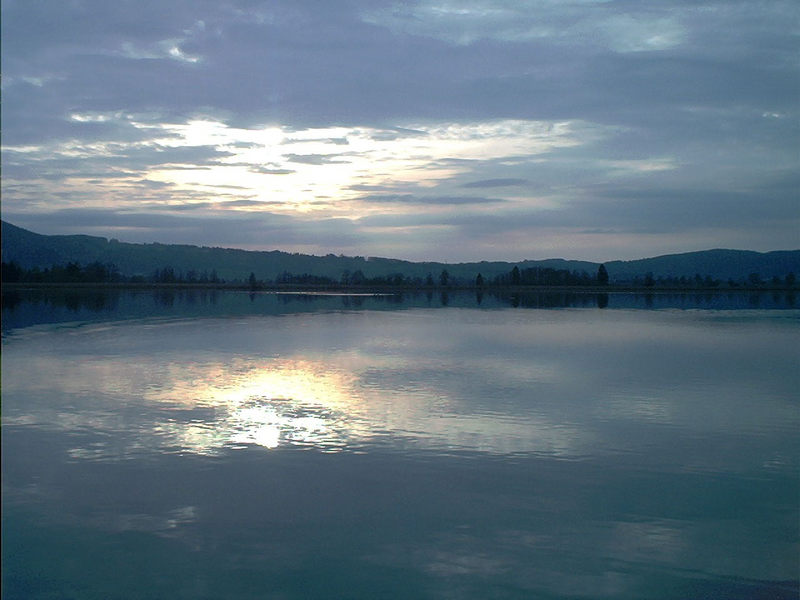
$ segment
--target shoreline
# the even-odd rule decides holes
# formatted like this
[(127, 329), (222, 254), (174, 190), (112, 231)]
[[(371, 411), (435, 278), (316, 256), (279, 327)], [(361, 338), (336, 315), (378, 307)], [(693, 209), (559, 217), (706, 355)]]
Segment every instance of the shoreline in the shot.
[(610, 284), (603, 286), (467, 286), (357, 286), (294, 284), (269, 284), (254, 286), (241, 283), (141, 283), (117, 282), (3, 282), (2, 290), (103, 290), (206, 290), (239, 291), (254, 293), (331, 294), (336, 295), (387, 295), (407, 293), (442, 292), (513, 293), (570, 293), (591, 294), (614, 293), (654, 294), (731, 293), (782, 292), (800, 292), (800, 286), (777, 286), (769, 284), (762, 286), (718, 287), (652, 287)]

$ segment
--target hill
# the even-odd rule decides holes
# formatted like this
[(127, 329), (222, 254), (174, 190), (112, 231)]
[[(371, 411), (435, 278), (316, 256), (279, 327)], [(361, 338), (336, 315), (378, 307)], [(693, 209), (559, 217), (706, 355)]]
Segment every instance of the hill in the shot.
[[(8, 263), (15, 262), (25, 269), (42, 269), (73, 262), (84, 265), (96, 262), (115, 265), (122, 275), (148, 277), (158, 270), (169, 267), (177, 273), (214, 274), (223, 280), (246, 280), (251, 272), (260, 280), (274, 281), (284, 273), (306, 274), (340, 280), (343, 276), (361, 271), (365, 277), (384, 277), (399, 273), (409, 278), (426, 278), (429, 273), (435, 278), (446, 268), (454, 281), (473, 282), (478, 272), (488, 281), (496, 276), (506, 274), (516, 265), (519, 269), (538, 268), (564, 269), (595, 274), (600, 263), (559, 259), (531, 260), (513, 263), (499, 261), (464, 263), (416, 262), (386, 258), (306, 255), (279, 251), (248, 251), (236, 249), (152, 243), (148, 244), (125, 243), (100, 237), (83, 235), (41, 235), (2, 221), (2, 261)], [(650, 272), (657, 278), (693, 277), (697, 274), (723, 280), (744, 280), (752, 273), (758, 273), (762, 278), (783, 277), (792, 272), (800, 275), (800, 250), (761, 253), (751, 251), (717, 249), (626, 261), (614, 261), (605, 263), (612, 282), (632, 281)]]
[(650, 272), (656, 277), (673, 278), (711, 275), (717, 279), (726, 280), (731, 279), (736, 280), (745, 279), (753, 272), (767, 280), (775, 276), (782, 277), (790, 273), (800, 274), (800, 251), (775, 251), (764, 253), (741, 250), (713, 249), (704, 251), (667, 255), (630, 261), (613, 261), (605, 264), (613, 280), (631, 280)]
[[(81, 235), (41, 235), (2, 221), (2, 260), (7, 263), (14, 261), (25, 269), (38, 268), (42, 269), (73, 262), (83, 265), (95, 262), (115, 265), (122, 274), (148, 276), (158, 269), (169, 267), (184, 274), (192, 271), (198, 273), (215, 271), (218, 277), (227, 280), (245, 280), (252, 271), (258, 279), (275, 280), (283, 273), (310, 274), (340, 280), (343, 274), (360, 271), (367, 277), (387, 276), (398, 273), (411, 277), (425, 278), (429, 272), (435, 279), (445, 268), (454, 279), (472, 281), (481, 272), (486, 279), (509, 272), (513, 265), (506, 262), (490, 262), (447, 264), (438, 262), (414, 262), (378, 257), (315, 256), (277, 251), (248, 251), (235, 249), (152, 243), (148, 244), (125, 243), (100, 237)], [(573, 270), (585, 270), (593, 274), (597, 269), (597, 263), (553, 259), (544, 261), (525, 261), (519, 264), (520, 268), (537, 266)]]

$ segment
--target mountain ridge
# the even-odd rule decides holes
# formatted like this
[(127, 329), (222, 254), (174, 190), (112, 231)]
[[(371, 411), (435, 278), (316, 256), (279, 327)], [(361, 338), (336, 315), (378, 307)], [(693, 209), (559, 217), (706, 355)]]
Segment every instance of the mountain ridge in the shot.
[(612, 282), (623, 282), (645, 277), (648, 272), (655, 277), (677, 277), (710, 276), (717, 279), (743, 280), (755, 272), (762, 278), (784, 277), (789, 273), (800, 273), (800, 250), (782, 250), (767, 252), (715, 248), (708, 250), (662, 255), (642, 259), (599, 262), (553, 258), (537, 260), (446, 263), (435, 261), (416, 262), (382, 257), (319, 256), (285, 252), (278, 250), (255, 250), (174, 244), (121, 242), (103, 237), (86, 235), (46, 235), (33, 232), (1, 220), (2, 234), (2, 260), (7, 263), (14, 262), (26, 269), (37, 268), (42, 269), (73, 262), (84, 265), (96, 262), (115, 265), (125, 276), (148, 276), (158, 269), (169, 267), (183, 273), (211, 271), (225, 280), (244, 280), (253, 272), (258, 279), (272, 281), (285, 273), (306, 274), (339, 280), (357, 271), (368, 277), (388, 276), (400, 273), (408, 277), (426, 278), (429, 273), (436, 279), (445, 268), (454, 281), (472, 282), (479, 272), (486, 280), (508, 273), (515, 265), (520, 269), (535, 268), (565, 269), (594, 275), (601, 264), (605, 264)]

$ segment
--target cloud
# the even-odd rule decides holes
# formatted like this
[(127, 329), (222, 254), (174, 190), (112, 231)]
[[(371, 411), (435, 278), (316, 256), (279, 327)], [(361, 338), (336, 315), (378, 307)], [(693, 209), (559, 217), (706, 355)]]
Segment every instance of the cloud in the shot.
[(492, 179), (487, 179), (461, 184), (461, 188), (486, 188), (505, 187), (525, 185), (528, 181), (526, 179), (516, 178), (496, 178)]
[(365, 21), (400, 33), (435, 38), (461, 47), (489, 41), (503, 43), (523, 44), (542, 41), (561, 46), (579, 45), (605, 47), (617, 52), (634, 52), (663, 50), (676, 47), (687, 41), (686, 13), (664, 5), (637, 7), (629, 5), (623, 14), (613, 3), (593, 0), (565, 2), (554, 2), (547, 0), (521, 0), (513, 3), (476, 0), (453, 2), (423, 0), (413, 3), (398, 3), (365, 10), (362, 14)]
[[(572, 0), (366, 2), (322, 3), (306, 0), (231, 3), (206, 0), (143, 1), (135, 4), (87, 0), (77, 3), (2, 2), (3, 75), (3, 212), (42, 220), (44, 212), (80, 208), (121, 214), (142, 202), (196, 215), (219, 220), (222, 232), (236, 212), (271, 210), (287, 218), (280, 238), (300, 249), (324, 240), (366, 244), (372, 254), (411, 253), (435, 246), (412, 232), (403, 243), (399, 231), (403, 223), (450, 237), (449, 253), (483, 250), (480, 240), (502, 246), (502, 233), (528, 253), (553, 230), (562, 227), (564, 252), (576, 247), (570, 231), (617, 232), (593, 235), (615, 249), (642, 243), (641, 232), (662, 239), (665, 246), (747, 243), (766, 250), (770, 244), (789, 244), (798, 213), (781, 178), (798, 169), (800, 75), (796, 59), (796, 34), (800, 21), (794, 2), (780, 0), (758, 5), (742, 0), (698, 4), (687, 1), (639, 3)], [(389, 242), (365, 229), (372, 218), (397, 222), (398, 237)], [(254, 203), (218, 208), (217, 199)], [(471, 197), (468, 191), (492, 190), (491, 198)], [(81, 213), (69, 213), (77, 229)]]
[(348, 190), (363, 192), (377, 192), (390, 191), (393, 189), (389, 186), (369, 184), (356, 184), (349, 186)]
[(317, 143), (339, 145), (349, 145), (349, 140), (345, 137), (340, 137), (336, 138), (288, 138), (280, 143), (290, 145), (300, 143)]
[(404, 138), (411, 137), (423, 137), (428, 135), (427, 131), (416, 129), (412, 129), (400, 127), (393, 127), (388, 129), (383, 129), (374, 131), (370, 134), (370, 138), (376, 141), (393, 141)]
[(285, 175), (295, 173), (296, 171), (291, 169), (275, 168), (271, 168), (260, 166), (248, 166), (248, 169), (254, 173), (272, 175)]
[(430, 196), (420, 197), (409, 194), (375, 194), (371, 195), (357, 197), (357, 201), (369, 204), (393, 203), (428, 206), (447, 205), (486, 204), (503, 203), (504, 199), (467, 196)]
[(290, 153), (285, 155), (286, 158), (289, 162), (313, 165), (343, 164), (349, 162), (346, 160), (340, 160), (339, 155), (327, 154), (313, 154), (303, 155)]

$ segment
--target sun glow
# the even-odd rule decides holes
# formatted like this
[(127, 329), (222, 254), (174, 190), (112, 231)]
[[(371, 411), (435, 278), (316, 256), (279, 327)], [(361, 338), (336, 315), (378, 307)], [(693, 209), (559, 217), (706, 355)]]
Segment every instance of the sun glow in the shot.
[[(25, 201), (49, 211), (74, 206), (64, 198), (80, 198), (84, 209), (106, 209), (112, 202), (121, 212), (180, 211), (180, 215), (201, 214), (208, 217), (245, 216), (261, 213), (302, 219), (348, 219), (353, 221), (376, 216), (415, 216), (422, 210), (431, 214), (451, 214), (454, 204), (468, 204), (475, 213), (496, 209), (498, 202), (529, 209), (545, 201), (518, 187), (471, 187), (463, 185), (499, 167), (518, 177), (553, 152), (593, 142), (609, 133), (607, 129), (584, 121), (501, 120), (462, 122), (405, 123), (403, 127), (321, 127), (298, 130), (274, 124), (250, 128), (234, 127), (212, 117), (169, 123), (151, 115), (110, 112), (71, 112), (70, 119), (77, 123), (101, 123), (120, 130), (139, 130), (130, 140), (83, 143), (73, 140), (55, 143), (46, 148), (10, 147), (5, 150), (16, 161), (37, 162), (37, 198)], [(617, 171), (666, 168), (655, 159), (636, 165), (613, 165)], [(15, 184), (13, 172), (5, 178), (6, 189)], [(46, 152), (52, 165), (39, 157)]]
[[(585, 140), (587, 131), (575, 122), (504, 121), (442, 124), (391, 129), (331, 127), (293, 131), (274, 126), (257, 129), (234, 128), (213, 120), (197, 120), (183, 124), (161, 125), (164, 135), (153, 142), (168, 148), (214, 148), (220, 156), (200, 165), (174, 163), (162, 165), (146, 174), (149, 180), (172, 186), (176, 192), (185, 191), (196, 197), (208, 197), (217, 202), (219, 208), (241, 211), (257, 211), (268, 207), (271, 212), (324, 211), (332, 215), (346, 217), (361, 216), (375, 210), (386, 211), (386, 206), (371, 207), (360, 200), (368, 189), (373, 193), (394, 193), (411, 188), (429, 189), (466, 171), (465, 161), (480, 161), (543, 154), (556, 148), (574, 146)], [(248, 203), (226, 204), (226, 199), (251, 199)]]

